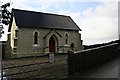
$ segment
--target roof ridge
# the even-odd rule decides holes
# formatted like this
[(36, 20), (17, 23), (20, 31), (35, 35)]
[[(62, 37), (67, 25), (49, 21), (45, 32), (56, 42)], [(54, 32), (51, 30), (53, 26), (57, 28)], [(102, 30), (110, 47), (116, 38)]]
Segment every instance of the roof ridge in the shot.
[(43, 14), (53, 15), (57, 16), (70, 17), (70, 16), (60, 14), (54, 13), (49, 13), (48, 11), (48, 13), (36, 11), (28, 10), (18, 9), (12, 8), (12, 10), (14, 10), (26, 12), (36, 13)]

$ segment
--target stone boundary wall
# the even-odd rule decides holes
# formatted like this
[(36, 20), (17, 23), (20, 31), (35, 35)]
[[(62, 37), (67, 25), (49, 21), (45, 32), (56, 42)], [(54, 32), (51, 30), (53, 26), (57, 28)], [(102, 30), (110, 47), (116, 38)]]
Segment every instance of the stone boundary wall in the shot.
[(109, 60), (114, 58), (117, 57), (119, 52), (118, 51), (118, 45), (119, 47), (118, 43), (116, 43), (108, 45), (95, 48), (84, 50), (76, 52), (74, 52), (68, 51), (68, 73), (71, 74), (80, 73), (84, 71), (85, 70), (92, 68), (96, 66), (98, 66)]

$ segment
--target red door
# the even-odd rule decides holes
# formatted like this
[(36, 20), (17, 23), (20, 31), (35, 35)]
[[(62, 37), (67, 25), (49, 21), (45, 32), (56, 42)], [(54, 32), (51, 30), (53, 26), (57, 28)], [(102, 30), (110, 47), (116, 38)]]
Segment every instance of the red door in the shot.
[(49, 52), (55, 52), (55, 41), (53, 37), (51, 37), (49, 41)]

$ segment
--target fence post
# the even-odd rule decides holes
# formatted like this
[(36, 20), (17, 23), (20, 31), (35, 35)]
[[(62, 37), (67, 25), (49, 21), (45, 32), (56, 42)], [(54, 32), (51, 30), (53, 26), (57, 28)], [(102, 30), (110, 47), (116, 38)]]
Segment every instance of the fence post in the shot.
[(54, 53), (49, 53), (49, 63), (54, 63)]
[(68, 51), (67, 58), (67, 62), (68, 70), (68, 74), (71, 75), (75, 73), (75, 62), (74, 57), (75, 59), (74, 54), (74, 52), (70, 51)]
[(1, 77), (1, 80), (3, 80), (3, 68), (2, 59), (3, 57), (2, 52), (3, 54), (2, 49), (2, 42), (0, 45), (0, 69), (1, 69), (0, 71), (1, 75), (0, 73)]

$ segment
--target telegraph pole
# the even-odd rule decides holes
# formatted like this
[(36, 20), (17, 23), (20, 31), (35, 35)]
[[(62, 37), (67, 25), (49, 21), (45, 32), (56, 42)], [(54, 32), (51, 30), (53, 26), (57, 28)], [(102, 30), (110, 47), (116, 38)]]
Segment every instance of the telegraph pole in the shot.
[[(0, 69), (1, 76), (1, 80), (3, 80), (3, 70), (2, 66), (3, 68), (2, 61), (2, 41), (0, 44), (0, 65), (1, 63), (0, 67), (1, 71)], [(2, 18), (2, 10), (0, 5), (0, 39), (1, 39), (3, 31)], [(1, 1), (0, 4), (1, 6)]]
[[(3, 80), (3, 75), (2, 62), (2, 43), (0, 43), (0, 65), (1, 63), (0, 67), (1, 71), (0, 69), (1, 76), (1, 80)], [(1, 40), (3, 30), (2, 19), (2, 10), (0, 5), (0, 38)], [(1, 1), (0, 4), (1, 6)]]
[[(2, 18), (2, 8), (0, 6), (0, 39), (1, 39), (3, 31)], [(0, 4), (1, 6), (1, 1)]]

